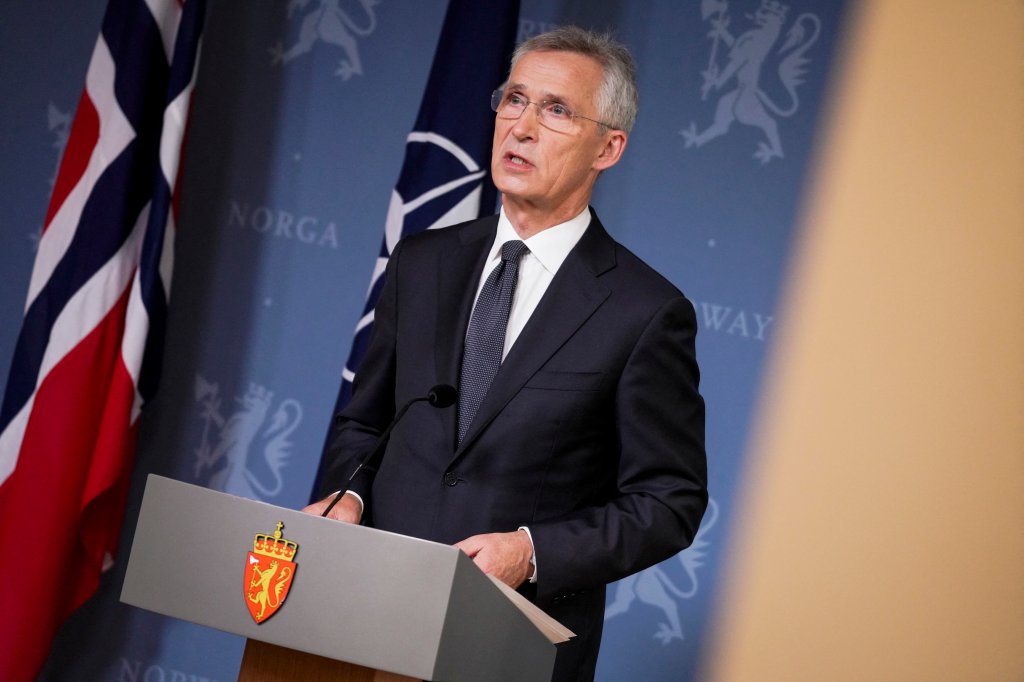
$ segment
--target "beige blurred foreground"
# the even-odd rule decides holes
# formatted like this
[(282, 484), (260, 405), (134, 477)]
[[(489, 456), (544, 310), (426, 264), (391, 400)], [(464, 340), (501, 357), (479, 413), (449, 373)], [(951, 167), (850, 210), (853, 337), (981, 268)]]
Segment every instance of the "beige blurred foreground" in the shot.
[(1024, 680), (1024, 3), (1019, 0), (877, 0), (858, 3), (832, 108), (788, 286), (749, 459), (713, 654), (701, 679), (734, 681)]

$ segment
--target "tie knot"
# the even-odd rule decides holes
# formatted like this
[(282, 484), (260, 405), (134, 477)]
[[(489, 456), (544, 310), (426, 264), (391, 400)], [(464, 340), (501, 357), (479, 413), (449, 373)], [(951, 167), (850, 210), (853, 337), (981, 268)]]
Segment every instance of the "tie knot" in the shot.
[(502, 244), (501, 251), (501, 256), (503, 261), (510, 262), (517, 262), (525, 252), (529, 250), (523, 241), (517, 240), (510, 240)]

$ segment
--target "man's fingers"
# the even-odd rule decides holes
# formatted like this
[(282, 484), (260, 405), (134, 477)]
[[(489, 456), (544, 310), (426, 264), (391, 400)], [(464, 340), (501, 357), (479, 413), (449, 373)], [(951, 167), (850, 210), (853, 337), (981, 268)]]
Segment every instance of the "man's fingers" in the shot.
[[(343, 495), (342, 499), (333, 507), (327, 517), (336, 520), (348, 523), (359, 524), (361, 517), (361, 505), (356, 499), (349, 495)], [(309, 514), (321, 516), (334, 499), (333, 494), (324, 499), (304, 507), (302, 511)]]
[(475, 557), (480, 552), (484, 545), (480, 540), (481, 536), (472, 536), (453, 545), (471, 557)]
[(319, 501), (311, 504), (301, 509), (302, 512), (313, 515), (321, 515), (326, 505), (323, 501)]
[(495, 533), (472, 536), (454, 545), (472, 558), (475, 564), (486, 574), (491, 575), (515, 588), (528, 577), (529, 559), (532, 554), (532, 548), (524, 534), (517, 531), (513, 533)]

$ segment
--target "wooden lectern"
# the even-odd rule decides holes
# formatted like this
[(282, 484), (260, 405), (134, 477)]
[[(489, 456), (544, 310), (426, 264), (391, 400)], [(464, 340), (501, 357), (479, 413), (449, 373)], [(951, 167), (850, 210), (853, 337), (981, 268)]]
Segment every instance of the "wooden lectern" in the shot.
[[(487, 682), (550, 680), (555, 654), (554, 643), (572, 635), (482, 573), (467, 556), (454, 547), (338, 522), (152, 475), (147, 482), (121, 596), (125, 603), (249, 638), (238, 679), (255, 682), (287, 680), (336, 680), (340, 682), (427, 680)], [(274, 577), (257, 600), (259, 570)], [(260, 611), (279, 603), (270, 617)], [(275, 599), (279, 581), (284, 600)], [(282, 567), (291, 567), (291, 575), (281, 573)]]

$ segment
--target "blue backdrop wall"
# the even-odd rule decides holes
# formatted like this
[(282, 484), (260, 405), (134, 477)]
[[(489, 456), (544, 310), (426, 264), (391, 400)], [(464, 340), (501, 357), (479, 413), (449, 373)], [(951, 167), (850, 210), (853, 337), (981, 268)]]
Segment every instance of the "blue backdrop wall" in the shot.
[[(282, 505), (301, 507), (309, 493), (353, 329), (359, 318), (408, 134), (416, 115), (445, 10), (445, 0), (320, 0), (309, 2), (215, 0), (210, 3), (186, 163), (163, 380), (160, 392), (145, 416), (122, 548), (129, 548), (144, 474), (152, 472)], [(593, 203), (613, 235), (674, 281), (695, 303), (701, 327), (697, 345), (708, 409), (708, 449), (712, 503), (694, 546), (660, 565), (611, 586), (599, 680), (688, 680), (694, 676), (714, 617), (716, 593), (732, 523), (749, 417), (766, 350), (777, 328), (776, 304), (842, 23), (844, 2), (795, 0), (784, 8), (769, 0), (697, 1), (522, 0), (520, 39), (565, 22), (610, 30), (630, 46), (639, 65), (641, 112), (624, 160), (601, 180)], [(4, 98), (0, 105), (0, 383), (6, 380), (30, 273), (34, 246), (104, 8), (103, 0), (68, 3), (7, 3), (0, 10)], [(70, 620), (58, 637), (43, 679), (147, 680), (233, 680), (243, 647), (239, 638), (125, 607), (118, 603), (124, 560), (107, 573), (98, 595)], [(343, 21), (344, 33), (305, 33), (302, 25), (326, 7)], [(706, 73), (717, 69), (719, 87), (706, 87)], [(451, 106), (487, 106), (488, 92), (475, 101)]]

